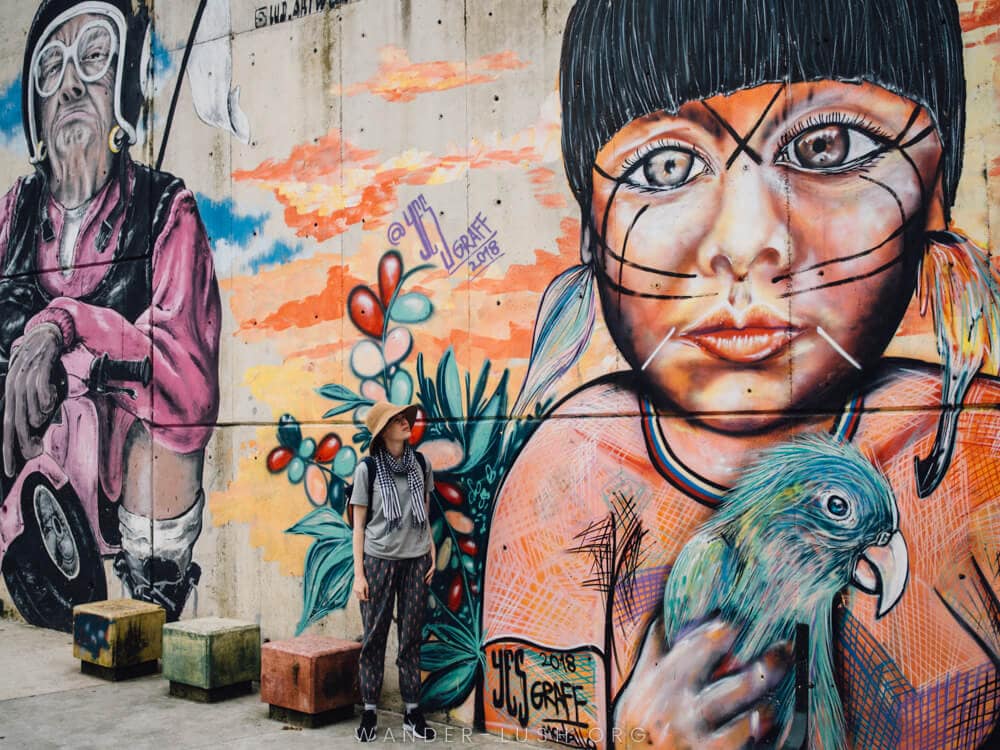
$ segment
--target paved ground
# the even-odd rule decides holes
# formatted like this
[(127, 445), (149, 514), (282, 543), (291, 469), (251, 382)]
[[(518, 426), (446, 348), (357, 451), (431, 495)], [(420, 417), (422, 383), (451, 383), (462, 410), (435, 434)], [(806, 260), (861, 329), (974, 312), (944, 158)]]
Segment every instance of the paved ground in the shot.
[[(267, 719), (267, 708), (255, 694), (209, 706), (169, 697), (166, 682), (159, 675), (112, 684), (80, 673), (79, 662), (72, 658), (71, 636), (0, 619), (0, 748), (40, 750), (127, 747), (131, 750), (182, 750), (198, 748), (250, 749), (255, 748), (360, 748), (353, 738), (354, 720), (314, 730), (301, 730)], [(472, 748), (545, 746), (470, 732), (468, 728), (435, 724), (440, 738), (433, 744)], [(380, 711), (380, 741), (364, 747), (415, 743), (411, 738), (403, 739), (401, 715)]]

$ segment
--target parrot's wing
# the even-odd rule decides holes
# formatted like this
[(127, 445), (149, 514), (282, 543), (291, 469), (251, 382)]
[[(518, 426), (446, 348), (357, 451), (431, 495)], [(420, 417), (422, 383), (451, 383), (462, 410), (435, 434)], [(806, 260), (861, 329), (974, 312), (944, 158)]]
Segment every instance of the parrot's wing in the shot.
[(672, 645), (681, 629), (687, 625), (699, 621), (720, 607), (724, 587), (720, 584), (725, 578), (734, 553), (729, 544), (722, 538), (713, 534), (702, 533), (695, 536), (685, 545), (672, 568), (665, 587), (663, 608), (664, 618), (664, 631), (668, 646)]

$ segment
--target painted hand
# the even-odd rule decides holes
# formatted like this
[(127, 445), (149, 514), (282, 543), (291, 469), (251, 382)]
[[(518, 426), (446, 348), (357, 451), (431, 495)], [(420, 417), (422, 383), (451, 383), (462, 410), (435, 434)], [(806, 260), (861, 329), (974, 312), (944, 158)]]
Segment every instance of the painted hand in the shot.
[(58, 328), (49, 324), (41, 324), (25, 335), (11, 357), (4, 390), (3, 447), (4, 470), (7, 476), (14, 476), (16, 469), (15, 439), (23, 458), (28, 459), (37, 456), (41, 451), (41, 439), (37, 432), (49, 419), (58, 405), (57, 391), (51, 382), (53, 371), (62, 350), (62, 336)]
[(353, 590), (359, 601), (367, 601), (369, 598), (369, 589), (367, 580), (365, 576), (362, 574), (355, 576), (354, 586)]
[(779, 645), (767, 651), (756, 661), (740, 671), (712, 681), (712, 672), (730, 650), (736, 638), (735, 630), (718, 620), (707, 622), (678, 641), (673, 649), (666, 653), (662, 621), (658, 617), (647, 635), (631, 678), (616, 701), (614, 719), (625, 748), (649, 747), (683, 749), (726, 750), (753, 746), (772, 730), (773, 711), (765, 700), (768, 693), (777, 687), (791, 663), (791, 651), (787, 645)]

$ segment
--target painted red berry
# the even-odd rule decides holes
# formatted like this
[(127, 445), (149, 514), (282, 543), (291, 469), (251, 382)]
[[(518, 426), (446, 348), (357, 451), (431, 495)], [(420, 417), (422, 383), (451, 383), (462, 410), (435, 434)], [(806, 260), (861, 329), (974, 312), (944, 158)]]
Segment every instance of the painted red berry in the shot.
[(342, 444), (340, 438), (335, 434), (331, 433), (324, 436), (316, 449), (313, 459), (319, 463), (329, 463), (334, 459)]
[(447, 593), (447, 607), (453, 612), (457, 612), (461, 606), (462, 602), (463, 586), (461, 576), (457, 573), (452, 580)]
[(426, 416), (422, 409), (418, 408), (416, 414), (415, 421), (411, 430), (411, 434), (408, 442), (413, 446), (418, 445), (422, 438), (426, 430)]
[(384, 254), (380, 260), (378, 268), (378, 284), (381, 301), (384, 307), (388, 307), (392, 297), (399, 285), (402, 273), (402, 257), (397, 251), (389, 251)]
[(441, 497), (450, 505), (457, 507), (461, 507), (464, 502), (464, 497), (460, 488), (454, 484), (444, 481), (435, 481), (435, 487)]
[(474, 540), (469, 537), (464, 537), (459, 539), (458, 545), (461, 551), (470, 556), (475, 556), (477, 552), (477, 546)]
[(358, 286), (350, 291), (348, 298), (348, 310), (351, 321), (363, 332), (372, 337), (381, 337), (383, 333), (384, 319), (384, 309), (380, 301), (367, 286)]
[(285, 447), (275, 447), (269, 454), (267, 458), (267, 468), (272, 473), (280, 473), (285, 469), (294, 456), (294, 452)]

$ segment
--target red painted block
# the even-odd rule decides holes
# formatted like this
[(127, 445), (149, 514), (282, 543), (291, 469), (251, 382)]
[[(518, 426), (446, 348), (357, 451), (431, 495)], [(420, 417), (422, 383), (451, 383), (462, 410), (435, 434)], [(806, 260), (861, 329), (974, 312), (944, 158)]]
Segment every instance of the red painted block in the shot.
[(353, 705), (361, 700), (358, 684), (358, 669), (361, 646), (358, 642), (319, 636), (303, 636), (293, 639), (263, 644), (261, 655), (261, 702), (307, 714), (317, 714), (335, 709)]

